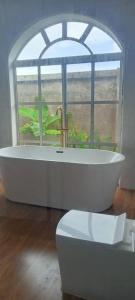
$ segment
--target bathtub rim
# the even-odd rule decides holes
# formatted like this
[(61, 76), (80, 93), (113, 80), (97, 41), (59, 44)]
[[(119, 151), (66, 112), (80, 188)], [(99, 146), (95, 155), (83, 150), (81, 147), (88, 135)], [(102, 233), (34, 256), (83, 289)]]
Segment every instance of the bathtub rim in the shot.
[[(68, 147), (66, 148), (49, 146), (31, 145), (16, 145), (18, 146), (13, 146), (1, 148), (0, 151), (0, 159), (13, 159), (36, 161), (41, 161), (53, 163), (71, 164), (75, 164), (89, 166), (105, 166), (109, 165), (122, 163), (126, 158), (122, 153), (118, 152), (114, 152), (109, 150), (95, 149), (91, 149), (73, 148)], [(45, 148), (57, 151), (58, 150), (67, 150), (71, 149), (71, 151), (75, 151), (78, 150), (82, 151), (101, 152), (108, 152), (114, 154), (118, 154), (120, 158), (113, 161), (103, 162), (98, 163), (100, 162), (91, 163), (87, 162), (72, 161), (68, 161), (52, 160), (52, 159), (50, 160), (37, 157), (38, 158), (22, 157), (17, 157), (1, 154), (1, 150), (17, 148), (18, 149), (22, 147), (26, 148), (29, 147), (34, 147), (34, 148), (38, 147)]]

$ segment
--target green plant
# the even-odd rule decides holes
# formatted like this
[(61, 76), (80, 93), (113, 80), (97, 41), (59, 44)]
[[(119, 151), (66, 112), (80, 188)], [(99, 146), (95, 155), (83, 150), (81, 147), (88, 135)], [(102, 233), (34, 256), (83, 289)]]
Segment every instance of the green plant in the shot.
[[(88, 145), (88, 142), (91, 141), (91, 138), (85, 130), (77, 130), (74, 126), (73, 120), (71, 111), (70, 113), (69, 111), (67, 114), (68, 126), (69, 124), (68, 138), (70, 142), (70, 146), (73, 147), (86, 148), (90, 148), (94, 149), (97, 148), (101, 148), (101, 142), (108, 143), (112, 141), (111, 137), (105, 137), (101, 139), (100, 135), (99, 135), (98, 131), (95, 132), (94, 139), (94, 144)], [(32, 107), (22, 106), (19, 110), (19, 114), (23, 119), (24, 124), (20, 127), (20, 132), (24, 134), (28, 134), (27, 133), (31, 134), (36, 138), (40, 136), (39, 114), (39, 112), (36, 106)], [(49, 110), (48, 105), (44, 105), (42, 108), (42, 131), (43, 136), (57, 136), (61, 134), (60, 130), (57, 129), (60, 128), (60, 116), (56, 114), (56, 112), (53, 114), (49, 112)], [(112, 151), (115, 151), (114, 147)]]
[[(77, 148), (75, 147), (83, 148), (100, 149), (101, 147), (101, 143), (110, 143), (112, 142), (112, 138), (108, 136), (106, 137), (102, 137), (102, 139), (100, 135), (97, 130), (94, 135), (94, 144), (89, 144), (87, 143), (91, 141), (91, 136), (89, 136), (87, 132), (83, 130), (78, 130), (73, 127), (71, 128), (73, 129), (69, 130), (69, 134), (70, 144), (71, 146)], [(115, 149), (113, 146), (113, 151), (115, 151)]]
[(89, 136), (86, 131), (82, 130), (79, 130), (79, 131), (75, 128), (73, 126), (73, 128), (69, 130), (68, 136), (71, 144), (73, 143), (73, 146), (76, 142), (77, 143), (77, 147), (83, 148), (87, 147), (83, 144), (86, 143), (87, 143), (89, 138)]
[[(38, 107), (28, 107), (24, 106), (20, 108), (19, 111), (20, 116), (24, 118), (25, 119), (25, 123), (20, 128), (20, 132), (26, 134), (26, 133), (30, 133), (35, 137), (40, 137), (39, 112), (37, 108)], [(50, 113), (47, 105), (44, 105), (42, 108), (42, 122), (43, 136), (46, 135), (56, 135), (60, 134), (59, 129), (58, 131), (56, 127), (58, 127), (59, 126), (60, 118), (61, 117), (56, 114), (57, 113), (53, 114)]]

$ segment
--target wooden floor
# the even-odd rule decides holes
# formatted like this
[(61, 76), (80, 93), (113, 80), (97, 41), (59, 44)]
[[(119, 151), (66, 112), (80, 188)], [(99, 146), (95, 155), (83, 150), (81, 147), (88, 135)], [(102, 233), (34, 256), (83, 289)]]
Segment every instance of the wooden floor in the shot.
[[(30, 206), (22, 204), (13, 203), (5, 199), (2, 185), (0, 191), (0, 300), (59, 300), (63, 299), (68, 300), (74, 300), (79, 298), (66, 295), (62, 297), (61, 290), (61, 286), (57, 255), (55, 243), (55, 235), (56, 225), (65, 212), (59, 210)], [(114, 200), (113, 207), (105, 213), (113, 213), (118, 214), (126, 211), (129, 218), (135, 218), (135, 191), (117, 190)]]

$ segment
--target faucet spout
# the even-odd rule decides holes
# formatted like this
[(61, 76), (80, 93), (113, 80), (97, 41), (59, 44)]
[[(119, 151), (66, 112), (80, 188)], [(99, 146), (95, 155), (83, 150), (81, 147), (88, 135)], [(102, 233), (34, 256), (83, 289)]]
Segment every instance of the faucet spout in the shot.
[(62, 129), (64, 126), (63, 127), (64, 123), (63, 125), (64, 122), (64, 112), (62, 106), (58, 106), (56, 110), (56, 115), (59, 115), (60, 112), (61, 127)]
[(68, 128), (65, 127), (64, 112), (64, 110), (62, 106), (58, 106), (56, 110), (56, 115), (59, 115), (60, 112), (60, 128), (57, 129), (61, 132), (60, 135), (60, 143), (62, 148), (65, 147), (67, 147), (68, 129)]

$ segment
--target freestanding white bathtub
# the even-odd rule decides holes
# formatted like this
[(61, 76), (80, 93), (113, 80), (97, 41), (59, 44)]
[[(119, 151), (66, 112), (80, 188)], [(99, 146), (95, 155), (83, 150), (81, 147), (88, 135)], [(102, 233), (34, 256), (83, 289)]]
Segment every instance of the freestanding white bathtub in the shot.
[(40, 146), (18, 146), (5, 148), (0, 150), (0, 170), (4, 184), (7, 198), (13, 201), (37, 205), (62, 209), (76, 209), (97, 212), (105, 210), (111, 206), (113, 197), (121, 172), (121, 168), (125, 157), (121, 154), (108, 151), (85, 149), (59, 148)]

